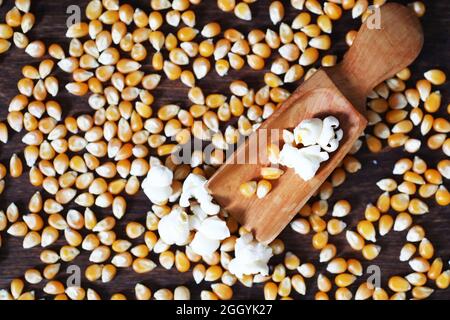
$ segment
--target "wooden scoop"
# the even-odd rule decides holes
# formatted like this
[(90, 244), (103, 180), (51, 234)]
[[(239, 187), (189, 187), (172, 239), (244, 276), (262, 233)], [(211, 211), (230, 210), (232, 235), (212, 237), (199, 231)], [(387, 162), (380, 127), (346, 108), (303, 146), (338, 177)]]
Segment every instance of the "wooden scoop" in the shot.
[[(381, 29), (370, 29), (367, 23), (363, 24), (353, 44), (341, 63), (335, 67), (319, 70), (296, 90), (286, 102), (247, 139), (215, 174), (206, 186), (217, 202), (246, 228), (253, 232), (258, 241), (268, 243), (275, 239), (340, 163), (366, 128), (365, 110), (366, 98), (375, 86), (394, 75), (412, 63), (420, 52), (423, 44), (423, 34), (419, 20), (409, 8), (393, 3), (389, 3), (381, 7)], [(322, 118), (332, 115), (339, 119), (344, 136), (337, 151), (329, 155), (330, 159), (322, 164), (315, 177), (309, 181), (304, 181), (291, 169), (287, 169), (280, 179), (273, 181), (273, 189), (265, 198), (259, 199), (255, 196), (248, 198), (239, 193), (239, 188), (242, 183), (260, 179), (260, 169), (271, 165), (266, 153), (268, 143), (280, 143), (283, 129), (294, 129), (303, 119)]]

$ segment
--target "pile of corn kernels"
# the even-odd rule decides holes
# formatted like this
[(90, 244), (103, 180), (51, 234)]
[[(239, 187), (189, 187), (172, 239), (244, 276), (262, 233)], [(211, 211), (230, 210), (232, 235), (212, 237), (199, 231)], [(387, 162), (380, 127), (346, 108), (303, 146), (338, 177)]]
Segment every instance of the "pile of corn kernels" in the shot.
[[(428, 214), (431, 201), (446, 207), (450, 202), (450, 195), (444, 184), (450, 177), (450, 141), (447, 136), (450, 126), (446, 118), (433, 116), (443, 108), (439, 86), (445, 83), (447, 75), (438, 69), (428, 70), (411, 88), (406, 85), (412, 74), (408, 68), (376, 87), (369, 97), (367, 116), (370, 126), (364, 136), (289, 226), (300, 235), (312, 234), (312, 245), (317, 251), (321, 266), (307, 262), (286, 250), (280, 238), (269, 244), (273, 252), (283, 263), (271, 266), (269, 275), (245, 275), (239, 278), (227, 271), (237, 237), (249, 233), (223, 211), (218, 216), (226, 222), (231, 234), (211, 256), (196, 255), (188, 246), (175, 248), (164, 243), (158, 236), (158, 221), (178, 205), (176, 199), (163, 205), (150, 205), (145, 224), (127, 218), (127, 198), (137, 194), (150, 168), (149, 155), (157, 156), (174, 174), (173, 193), (179, 193), (186, 178), (191, 172), (209, 178), (224, 160), (225, 151), (242, 137), (248, 136), (290, 96), (287, 84), (297, 84), (313, 75), (317, 68), (335, 66), (339, 57), (328, 54), (333, 26), (345, 13), (362, 22), (372, 14), (369, 5), (382, 6), (385, 0), (313, 0), (263, 1), (270, 17), (270, 27), (243, 34), (238, 28), (223, 30), (219, 21), (198, 25), (196, 20), (198, 0), (150, 0), (149, 5), (141, 9), (118, 0), (93, 0), (87, 5), (83, 22), (71, 26), (67, 31), (70, 48), (27, 37), (35, 22), (30, 0), (16, 0), (14, 5), (0, 21), (0, 54), (17, 47), (42, 62), (35, 65), (24, 65), (17, 95), (11, 98), (6, 121), (0, 121), (0, 142), (6, 144), (10, 134), (20, 135), (25, 146), (22, 154), (14, 154), (8, 163), (0, 165), (0, 195), (6, 187), (5, 177), (17, 178), (28, 173), (31, 185), (41, 189), (29, 198), (26, 215), (13, 202), (0, 212), (0, 247), (7, 245), (7, 235), (23, 239), (23, 249), (41, 247), (40, 259), (44, 267), (27, 270), (24, 275), (12, 281), (10, 287), (0, 291), (0, 299), (34, 299), (43, 296), (61, 300), (132, 299), (233, 299), (233, 285), (240, 283), (247, 287), (260, 284), (265, 299), (287, 299), (311, 293), (312, 282), (319, 291), (313, 293), (316, 299), (425, 299), (437, 289), (448, 289), (450, 272), (446, 259), (438, 256), (423, 227), (414, 223), (415, 216)], [(391, 176), (379, 181), (380, 196), (367, 206), (363, 219), (354, 226), (347, 225), (342, 219), (352, 213), (351, 203), (344, 199), (328, 204), (334, 189), (343, 184), (347, 174), (357, 173), (363, 167), (355, 155), (364, 143), (375, 154), (387, 147), (405, 149), (412, 157), (397, 160)], [(119, 292), (111, 296), (102, 296), (89, 286), (69, 286), (58, 279), (63, 266), (74, 263), (82, 251), (90, 253), (90, 264), (83, 272), (88, 283), (112, 283), (118, 272), (150, 273), (159, 265), (171, 272), (190, 272), (196, 284), (207, 282), (209, 289), (191, 297), (190, 287), (151, 288), (142, 282), (135, 285), (135, 296), (127, 296)], [(360, 279), (364, 271), (360, 259), (344, 259), (332, 242), (334, 236), (344, 233), (349, 246), (360, 253), (361, 260), (375, 260), (383, 250), (376, 240), (394, 231), (406, 233), (405, 244), (399, 254), (400, 261), (410, 263), (411, 273), (390, 277), (387, 288), (376, 287)], [(229, 83), (230, 94), (218, 92), (206, 95), (196, 82), (215, 72), (220, 76), (246, 68), (259, 71), (265, 83), (261, 88), (251, 88), (242, 79)], [(74, 79), (64, 87), (72, 96), (87, 96), (92, 112), (73, 117), (63, 117), (63, 106), (56, 102), (61, 90), (60, 81), (54, 74), (58, 67)], [(176, 104), (157, 105), (153, 92), (164, 79), (180, 82), (188, 88), (187, 109)], [(214, 147), (209, 164), (204, 164), (204, 153), (197, 151), (192, 156), (192, 165), (176, 164), (170, 155), (193, 138), (211, 142)], [(214, 2), (224, 16), (252, 22), (252, 5), (259, 0), (218, 0)], [(429, 167), (417, 154), (424, 143), (441, 159), (436, 168)], [(425, 14), (425, 3), (418, 1), (409, 4), (419, 17)], [(350, 47), (357, 31), (351, 29), (344, 38)], [(117, 230), (120, 219), (127, 221), (124, 232)], [(285, 19), (287, 10), (297, 12), (295, 19)], [(30, 291), (27, 286), (42, 286), (42, 292)], [(175, 33), (162, 32), (167, 25), (177, 29)], [(96, 209), (110, 213), (100, 219)], [(146, 65), (151, 65), (152, 73), (141, 71)], [(348, 288), (358, 282), (357, 291)], [(66, 245), (55, 245), (61, 238)], [(315, 268), (325, 269), (320, 275)], [(78, 209), (66, 210), (69, 205)]]

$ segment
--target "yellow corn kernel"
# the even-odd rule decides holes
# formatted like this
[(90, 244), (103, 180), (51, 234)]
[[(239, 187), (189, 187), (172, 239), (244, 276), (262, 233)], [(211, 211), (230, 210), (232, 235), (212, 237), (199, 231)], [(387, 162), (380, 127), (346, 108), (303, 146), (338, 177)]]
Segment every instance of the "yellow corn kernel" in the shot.
[[(320, 198), (322, 200), (328, 200), (332, 195), (334, 191), (333, 185), (328, 181), (325, 181), (321, 186), (319, 190)], [(279, 157), (275, 158), (276, 159)], [(269, 155), (270, 157), (270, 154)], [(333, 208), (334, 210), (334, 207)]]
[(319, 291), (315, 295), (315, 300), (329, 300), (329, 297), (327, 293)]
[(420, 300), (421, 299), (425, 299), (429, 297), (434, 291), (432, 288), (426, 287), (414, 287), (412, 291), (412, 296), (416, 299)]
[(264, 167), (265, 168), (261, 168), (261, 175), (264, 179), (269, 180), (276, 180), (280, 178), (284, 173), (284, 171), (278, 168)]
[(152, 271), (156, 266), (156, 264), (152, 261), (148, 259), (144, 258), (138, 258), (133, 261), (132, 266), (133, 270), (137, 273), (141, 274), (142, 273), (146, 273)]
[[(327, 201), (323, 200), (318, 200), (320, 201), (315, 201), (311, 206), (312, 213), (316, 215), (321, 217), (327, 214), (328, 210), (328, 205)], [(335, 205), (336, 208), (336, 206), (339, 202), (338, 201)]]
[(346, 223), (340, 220), (336, 219), (332, 219), (328, 221), (327, 226), (327, 230), (330, 235), (335, 235), (339, 234), (345, 229), (346, 225)]
[(326, 231), (320, 231), (313, 236), (312, 241), (313, 247), (318, 250), (320, 250), (324, 248), (328, 243), (328, 232)]
[(376, 233), (375, 228), (371, 222), (367, 220), (363, 220), (359, 222), (357, 226), (357, 229), (360, 235), (364, 237), (366, 240), (374, 242), (376, 241)]
[(92, 264), (87, 267), (85, 271), (85, 276), (88, 280), (92, 282), (97, 280), (101, 278), (102, 274), (102, 266), (101, 266), (97, 264)]
[(284, 298), (289, 296), (291, 292), (292, 288), (292, 283), (290, 278), (289, 277), (285, 277), (280, 283), (278, 287), (278, 295), (279, 295)]
[(427, 283), (427, 278), (425, 274), (421, 273), (415, 272), (407, 275), (405, 278), (411, 285), (416, 286), (422, 286)]
[(441, 185), (437, 191), (435, 195), (436, 202), (441, 206), (448, 206), (450, 202), (450, 192), (444, 187), (446, 186)]
[(368, 260), (372, 260), (376, 258), (379, 254), (381, 250), (381, 247), (373, 244), (368, 244), (363, 247), (362, 252), (363, 256)]
[(264, 180), (260, 180), (257, 185), (257, 188), (256, 193), (258, 198), (261, 199), (265, 197), (270, 192), (272, 188), (272, 183), (271, 185), (270, 181)]
[(304, 277), (307, 278), (311, 278), (315, 275), (316, 271), (316, 269), (314, 265), (310, 263), (304, 263), (297, 269), (300, 274)]
[(343, 217), (347, 216), (350, 212), (351, 211), (351, 207), (350, 203), (346, 200), (338, 200), (333, 207), (332, 215), (335, 217)]
[(347, 269), (348, 266), (346, 260), (342, 258), (335, 258), (329, 262), (327, 266), (327, 271), (333, 274), (337, 274), (344, 273)]
[(234, 15), (240, 19), (247, 21), (251, 21), (252, 19), (252, 13), (248, 4), (244, 2), (239, 2), (234, 8)]
[(354, 259), (351, 259), (347, 260), (347, 271), (356, 276), (361, 276), (363, 273), (363, 267), (361, 263), (358, 260)]
[(287, 252), (284, 259), (284, 263), (287, 269), (290, 270), (296, 270), (300, 265), (300, 259), (294, 254), (290, 252)]
[(382, 145), (380, 140), (379, 139), (375, 137), (370, 135), (366, 135), (366, 142), (368, 147), (371, 152), (376, 153), (380, 152), (382, 148)]
[[(261, 70), (265, 67), (265, 62), (263, 58), (258, 55), (254, 54), (251, 54), (247, 56), (247, 62), (250, 67), (254, 70)], [(232, 63), (231, 66), (236, 70), (240, 70), (240, 68), (244, 65), (240, 64), (244, 62), (244, 60), (238, 60), (241, 59), (233, 56), (235, 61), (234, 62), (234, 68)], [(231, 56), (230, 58), (230, 64), (231, 62)]]
[(286, 277), (286, 269), (283, 264), (280, 264), (276, 265), (273, 271), (272, 278), (272, 280), (279, 283), (280, 282)]
[(424, 238), (420, 243), (419, 248), (419, 253), (422, 257), (426, 259), (430, 259), (433, 257), (434, 253), (434, 247), (430, 241), (428, 239)]
[(181, 272), (186, 272), (188, 271), (190, 267), (190, 263), (185, 253), (182, 252), (177, 250), (175, 257), (175, 265), (178, 271)]
[(303, 66), (308, 66), (314, 63), (318, 60), (319, 56), (319, 52), (316, 48), (310, 47), (309, 47), (302, 53), (300, 57), (299, 64)]
[(427, 141), (427, 146), (432, 150), (436, 150), (442, 148), (444, 152), (444, 153), (448, 153), (448, 140), (445, 134), (433, 134)]
[(355, 250), (359, 251), (362, 250), (365, 244), (365, 242), (363, 238), (357, 233), (353, 231), (347, 231), (346, 233), (346, 237), (347, 241), (351, 247)]
[(212, 281), (210, 282), (216, 281), (222, 277), (223, 273), (223, 269), (219, 266), (210, 266), (206, 271), (204, 276), (204, 280), (207, 281)]
[(388, 214), (384, 214), (379, 220), (379, 224), (378, 226), (380, 235), (383, 236), (387, 234), (392, 228), (394, 224), (394, 221), (391, 215)]
[(414, 225), (416, 226), (411, 227), (406, 236), (407, 241), (414, 242), (418, 242), (422, 240), (425, 236), (425, 231), (423, 227), (419, 225)]
[(11, 177), (16, 178), (20, 177), (21, 176), (23, 171), (23, 167), (21, 159), (16, 155), (18, 154), (13, 154), (10, 160), (10, 166), (9, 164), (10, 173)]
[(394, 231), (402, 231), (407, 229), (412, 223), (412, 217), (408, 213), (404, 212), (397, 214), (394, 224)]
[(232, 298), (233, 294), (232, 288), (222, 283), (219, 283), (211, 285), (211, 287), (214, 293), (222, 300), (229, 300)]
[(442, 85), (446, 80), (446, 74), (441, 70), (437, 69), (433, 69), (424, 73), (424, 77), (434, 85)]
[(218, 0), (217, 3), (219, 9), (225, 12), (229, 12), (233, 10), (234, 9), (236, 4), (235, 5), (235, 0)]
[(53, 281), (49, 281), (45, 286), (43, 290), (46, 293), (52, 295), (56, 295), (64, 293), (65, 289), (64, 290), (64, 286), (61, 282), (52, 280)]
[(450, 283), (450, 271), (448, 270), (444, 272), (436, 279), (436, 286), (441, 289), (446, 289), (449, 287)]
[(398, 190), (403, 193), (405, 194), (412, 195), (416, 193), (417, 188), (415, 184), (411, 182), (407, 181), (403, 181), (399, 186), (398, 184)]
[(264, 296), (265, 300), (275, 300), (277, 296), (278, 286), (273, 282), (267, 282), (264, 287)]
[(410, 201), (408, 208), (408, 212), (415, 215), (419, 215), (424, 214), (429, 212), (429, 209), (427, 204), (421, 200), (416, 198)]
[(239, 190), (243, 196), (248, 197), (248, 198), (253, 196), (256, 193), (257, 189), (257, 182), (256, 181), (252, 181), (241, 184)]
[(355, 38), (356, 38), (357, 32), (356, 30), (350, 30), (350, 31), (346, 33), (345, 38), (346, 43), (349, 47), (350, 46), (352, 45)]
[(442, 97), (440, 92), (439, 91), (435, 91), (430, 94), (429, 95), (426, 99), (424, 105), (425, 110), (430, 113), (433, 113), (438, 111), (441, 105)]
[(332, 288), (332, 284), (328, 277), (320, 273), (317, 279), (317, 286), (320, 291), (325, 293), (330, 291)]
[(389, 288), (393, 291), (397, 293), (406, 292), (410, 290), (411, 289), (411, 285), (409, 284), (407, 280), (402, 277), (398, 276), (394, 276), (389, 279), (388, 284)]
[(444, 118), (436, 118), (433, 123), (433, 128), (436, 132), (441, 133), (449, 133), (450, 131), (450, 124), (448, 120)]
[(374, 290), (373, 286), (370, 284), (366, 282), (363, 282), (358, 288), (355, 294), (355, 300), (366, 300), (373, 296)]
[(443, 268), (443, 262), (441, 258), (436, 258), (431, 264), (427, 274), (428, 278), (432, 280), (437, 280), (440, 275), (441, 275)]
[(151, 290), (147, 287), (141, 284), (136, 284), (135, 289), (135, 295), (138, 300), (150, 300), (152, 294)]
[(371, 221), (369, 222), (374, 222), (379, 220), (381, 215), (379, 209), (371, 204), (368, 204), (366, 207), (364, 215), (365, 215), (366, 220)]
[(375, 288), (372, 296), (373, 300), (388, 300), (389, 298), (388, 294), (387, 293), (384, 289), (380, 288)]
[(315, 214), (313, 214), (309, 216), (309, 221), (313, 230), (316, 232), (320, 232), (325, 230), (327, 225), (325, 221), (319, 216)]
[(356, 279), (356, 278), (354, 275), (346, 273), (344, 273), (337, 275), (335, 278), (335, 283), (338, 287), (342, 288), (350, 286)]
[(111, 296), (110, 300), (115, 301), (115, 300), (122, 301), (127, 300), (126, 296), (125, 295), (120, 293), (116, 293)]
[(384, 191), (391, 192), (397, 189), (397, 181), (396, 183), (394, 179), (382, 179), (377, 182), (377, 186), (382, 190)]
[(390, 197), (388, 192), (386, 192), (379, 196), (378, 200), (377, 198), (377, 203), (376, 205), (379, 211), (383, 213), (385, 213), (389, 210), (391, 201), (390, 202)]
[(390, 200), (390, 206), (395, 210), (398, 212), (402, 212), (406, 210), (410, 204), (409, 195), (401, 193), (400, 193), (392, 196)]

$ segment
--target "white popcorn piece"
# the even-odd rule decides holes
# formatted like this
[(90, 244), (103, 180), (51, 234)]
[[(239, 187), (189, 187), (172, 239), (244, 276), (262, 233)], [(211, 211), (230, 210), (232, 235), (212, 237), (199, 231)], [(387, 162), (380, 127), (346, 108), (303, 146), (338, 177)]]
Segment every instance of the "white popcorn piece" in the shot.
[(171, 185), (173, 180), (173, 175), (172, 171), (168, 168), (164, 166), (160, 165), (152, 165), (148, 173), (147, 178), (151, 184), (152, 187), (166, 187)]
[(190, 245), (192, 250), (197, 254), (203, 256), (207, 256), (212, 254), (218, 249), (220, 245), (220, 241), (225, 239), (230, 236), (230, 232), (225, 222), (218, 217), (216, 216), (204, 219), (198, 226), (198, 231), (194, 237)]
[(216, 216), (205, 219), (202, 223), (197, 231), (200, 232), (207, 237), (211, 239), (223, 240), (229, 237), (230, 236), (230, 232), (226, 224), (226, 222)]
[(151, 202), (158, 205), (162, 205), (168, 200), (172, 193), (172, 188), (170, 187), (152, 187), (145, 184), (145, 179), (143, 183), (143, 188), (144, 192)]
[(235, 247), (235, 258), (231, 260), (228, 266), (230, 272), (236, 276), (241, 277), (245, 275), (249, 275), (260, 274), (264, 276), (268, 275), (269, 270), (268, 263), (273, 254), (272, 249), (268, 246), (254, 240), (252, 234), (248, 233), (237, 239)]
[(146, 178), (143, 182), (141, 187), (146, 195), (152, 203), (159, 205), (165, 204), (169, 199), (172, 195), (172, 190), (171, 186), (173, 181), (173, 175), (172, 171), (168, 168), (159, 164), (154, 162), (151, 166)]
[[(321, 163), (329, 159), (329, 153), (336, 151), (343, 137), (343, 133), (342, 129), (336, 130), (339, 126), (339, 120), (333, 116), (329, 116), (323, 120), (315, 118), (302, 121), (295, 129), (293, 133), (287, 130), (283, 130), (283, 139), (285, 143), (280, 153), (279, 159), (269, 159), (272, 164), (280, 164), (289, 168), (294, 169), (296, 173), (305, 181), (311, 180), (316, 174), (320, 167)], [(304, 147), (299, 148), (295, 145), (301, 145)]]
[(180, 205), (183, 207), (189, 207), (190, 203), (189, 200), (194, 197), (199, 203), (202, 210), (209, 215), (217, 215), (220, 210), (220, 206), (212, 202), (213, 198), (208, 192), (206, 188), (207, 179), (202, 176), (194, 174), (190, 174), (184, 182), (180, 199)]
[(319, 138), (318, 143), (323, 149), (329, 152), (333, 152), (336, 151), (339, 145), (339, 142), (342, 138), (342, 131), (339, 135), (335, 130), (339, 127), (339, 123), (338, 119), (332, 116), (329, 116), (323, 120), (322, 131)]
[(313, 118), (315, 119), (310, 119), (302, 121), (294, 130), (295, 143), (302, 144), (305, 146), (311, 146), (317, 144), (323, 128), (323, 123), (321, 119)]
[(189, 216), (190, 221), (189, 219), (190, 229), (193, 230), (197, 230), (199, 229), (201, 224), (208, 216), (201, 208), (198, 204), (194, 204), (190, 206), (191, 211), (194, 215)]
[(294, 130), (295, 143), (307, 146), (311, 146), (317, 144), (323, 149), (328, 152), (332, 152), (336, 151), (343, 136), (343, 130), (336, 130), (339, 126), (339, 120), (333, 116), (329, 116), (323, 120), (315, 118), (302, 121)]
[(187, 244), (189, 237), (190, 233), (189, 218), (187, 214), (181, 208), (177, 207), (171, 211), (171, 213), (165, 216), (159, 221), (158, 228), (158, 232), (163, 242), (169, 245), (173, 245), (174, 244), (179, 246)]
[(293, 145), (295, 140), (294, 135), (294, 134), (287, 130), (283, 130), (282, 134), (283, 140), (286, 143), (284, 144)]
[(280, 154), (280, 164), (292, 169), (305, 181), (311, 180), (315, 175), (320, 167), (320, 164), (324, 161), (328, 160), (329, 156), (327, 152), (322, 152), (319, 145), (315, 145), (299, 149), (285, 144)]
[(206, 256), (210, 255), (216, 251), (219, 247), (220, 245), (220, 241), (218, 240), (211, 239), (207, 237), (200, 232), (197, 232), (194, 237), (191, 243), (190, 242), (190, 246), (194, 253), (195, 253), (202, 256)]

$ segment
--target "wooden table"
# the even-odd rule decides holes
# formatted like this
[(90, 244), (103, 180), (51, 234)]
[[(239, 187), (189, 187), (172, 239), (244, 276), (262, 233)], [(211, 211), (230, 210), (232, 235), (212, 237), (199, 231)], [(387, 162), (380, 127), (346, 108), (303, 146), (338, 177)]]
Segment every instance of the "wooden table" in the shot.
[[(390, 176), (395, 161), (408, 155), (400, 149), (396, 150), (387, 149), (376, 155), (363, 148), (356, 157), (363, 163), (363, 169), (356, 174), (350, 175), (344, 185), (335, 190), (329, 205), (340, 199), (348, 199), (353, 207), (352, 213), (344, 219), (350, 226), (362, 218), (366, 204), (375, 201), (380, 192), (375, 183), (381, 178)], [(434, 67), (440, 67), (450, 74), (450, 43), (448, 39), (450, 20), (450, 3), (446, 1), (427, 1), (427, 14), (422, 18), (425, 34), (425, 46), (421, 55), (412, 67), (414, 78), (410, 85), (427, 70)], [(156, 290), (163, 287), (172, 289), (180, 285), (188, 285), (197, 299), (200, 290), (209, 288), (208, 282), (196, 287), (191, 272), (181, 274), (174, 270), (168, 272), (159, 267), (147, 275), (137, 275), (131, 270), (120, 270), (116, 279), (110, 284), (93, 283), (83, 280), (82, 286), (94, 288), (106, 298), (117, 292), (121, 292), (132, 298), (135, 283), (141, 282)], [(34, 1), (32, 10), (37, 15), (37, 24), (30, 34), (30, 39), (40, 39), (48, 43), (69, 43), (64, 37), (66, 30), (66, 9), (74, 1), (61, 0), (57, 1)], [(0, 249), (0, 288), (7, 288), (12, 278), (22, 277), (25, 270), (32, 267), (43, 268), (39, 258), (40, 248), (25, 251), (21, 245), (22, 241), (2, 233), (3, 245)], [(17, 93), (16, 84), (21, 75), (20, 69), (26, 64), (38, 62), (17, 49), (13, 49), (0, 57), (0, 119), (6, 119), (8, 102)], [(442, 257), (446, 264), (450, 257), (450, 209), (434, 205), (434, 201), (429, 201), (431, 213), (415, 218), (415, 222), (424, 226), (427, 231), (427, 236), (435, 245), (437, 254)], [(405, 232), (398, 233), (392, 232), (378, 242), (382, 247), (381, 255), (371, 263), (380, 266), (384, 288), (389, 276), (396, 274), (407, 274), (411, 271), (407, 263), (400, 263), (398, 259), (399, 251), (405, 240)], [(28, 199), (37, 190), (28, 183), (28, 175), (24, 174), (21, 178), (13, 180), (8, 177), (6, 190), (0, 197), (0, 209), (6, 210), (10, 202), (16, 202), (22, 214), (26, 214)], [(239, 72), (232, 71), (223, 80), (211, 72), (207, 80), (199, 81), (199, 85), (207, 92), (227, 92), (229, 80), (240, 78), (246, 80), (254, 89), (261, 86), (263, 73), (246, 69)], [(311, 235), (301, 236), (288, 228), (281, 236), (288, 250), (297, 254), (303, 262), (312, 261), (321, 272), (325, 266), (318, 263), (318, 252), (311, 247)], [(214, 0), (204, 0), (196, 12), (199, 26), (208, 21), (218, 20), (224, 28), (233, 26), (247, 32), (250, 26), (235, 19), (229, 14), (223, 14), (216, 7)], [(165, 80), (155, 92), (156, 106), (171, 102), (187, 107), (186, 88), (178, 83)], [(125, 221), (135, 220), (143, 222), (151, 204), (142, 193), (133, 199), (129, 198), (127, 215), (116, 229), (120, 234)], [(343, 19), (334, 23), (333, 52), (341, 56), (346, 49), (344, 38), (346, 32), (352, 28), (357, 28), (358, 23), (352, 20), (347, 13)], [(71, 97), (65, 91), (57, 97), (64, 107), (64, 114), (78, 114), (90, 111), (85, 99)], [(271, 25), (268, 15), (268, 1), (261, 0), (252, 5), (254, 17), (251, 26), (263, 29)], [(20, 153), (24, 146), (20, 141), (22, 135), (14, 134), (7, 145), (0, 145), (0, 162), (7, 164), (14, 151)], [(262, 285), (256, 285), (250, 289), (237, 284), (234, 298), (246, 299), (263, 297)], [(338, 246), (339, 255), (343, 257), (360, 257), (359, 253), (353, 252), (346, 243), (344, 236), (340, 235), (330, 240)], [(424, 146), (418, 154), (434, 165), (446, 156), (441, 152), (428, 150)], [(88, 254), (84, 251), (73, 263), (84, 269), (88, 264)], [(448, 83), (438, 88), (443, 94), (443, 105), (447, 106), (450, 89)], [(312, 298), (317, 289), (314, 280), (307, 280), (308, 293), (305, 298)], [(435, 299), (450, 299), (450, 291), (439, 290), (431, 297)], [(13, 2), (7, 0), (0, 10), (0, 18), (3, 22), (6, 9)], [(148, 1), (132, 1), (144, 8), (148, 8)], [(58, 71), (57, 76), (65, 81), (69, 80), (66, 75)], [(63, 271), (58, 278), (64, 279), (67, 264), (63, 264)], [(286, 14), (290, 19), (297, 13), (292, 9)], [(59, 249), (63, 241), (51, 248)], [(26, 287), (42, 289), (42, 285)], [(38, 297), (42, 297), (42, 290), (37, 290)], [(273, 258), (276, 264), (282, 257)], [(78, 1), (84, 7), (87, 1)], [(448, 116), (442, 107), (442, 116)], [(157, 262), (157, 256), (151, 255)], [(304, 298), (294, 294), (295, 298)], [(94, 209), (100, 215), (101, 211)]]

